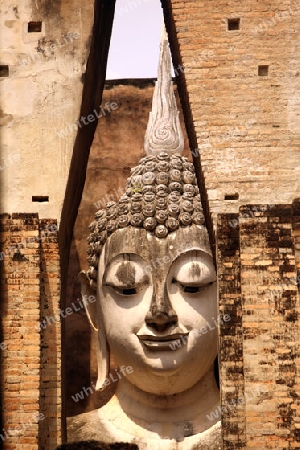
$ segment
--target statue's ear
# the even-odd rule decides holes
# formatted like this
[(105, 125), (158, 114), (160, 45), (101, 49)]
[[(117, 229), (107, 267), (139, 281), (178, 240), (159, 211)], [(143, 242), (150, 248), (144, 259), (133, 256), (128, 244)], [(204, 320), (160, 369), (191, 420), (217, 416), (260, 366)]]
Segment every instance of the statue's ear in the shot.
[(94, 330), (98, 330), (99, 328), (96, 297), (96, 293), (90, 285), (90, 281), (85, 271), (81, 271), (78, 277), (81, 284), (81, 290), (82, 300), (89, 320), (91, 325)]
[(105, 384), (109, 369), (109, 352), (101, 310), (101, 308), (97, 309), (97, 294), (90, 284), (90, 281), (85, 271), (81, 271), (78, 277), (81, 284), (81, 291), (83, 303), (92, 328), (92, 333), (94, 337), (98, 366), (98, 377), (96, 385), (96, 389), (102, 390), (105, 389)]

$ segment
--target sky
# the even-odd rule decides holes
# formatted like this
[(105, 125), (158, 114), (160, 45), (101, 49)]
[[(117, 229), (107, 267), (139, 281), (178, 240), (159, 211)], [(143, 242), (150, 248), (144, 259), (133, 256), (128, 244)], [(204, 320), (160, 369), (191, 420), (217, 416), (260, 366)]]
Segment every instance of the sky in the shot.
[(160, 0), (117, 0), (109, 54), (106, 79), (135, 78), (152, 78), (157, 76), (157, 70), (159, 55), (159, 46), (161, 31), (163, 20), (163, 15)]

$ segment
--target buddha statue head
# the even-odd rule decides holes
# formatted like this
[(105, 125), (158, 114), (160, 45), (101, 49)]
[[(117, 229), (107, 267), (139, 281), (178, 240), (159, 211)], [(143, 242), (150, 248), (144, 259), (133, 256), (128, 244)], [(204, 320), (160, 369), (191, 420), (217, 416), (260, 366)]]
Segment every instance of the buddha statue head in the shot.
[[(97, 293), (98, 302), (89, 304), (87, 310), (99, 343), (99, 371), (98, 388), (102, 385), (107, 376), (109, 351), (113, 352), (115, 360), (119, 365), (132, 366), (134, 371), (128, 377), (141, 388), (146, 378), (150, 390), (175, 394), (178, 389), (187, 389), (201, 377), (202, 372), (213, 363), (217, 353), (217, 342), (216, 333), (201, 334), (200, 330), (216, 317), (216, 275), (193, 165), (184, 157), (161, 152), (157, 155), (149, 155), (142, 159), (127, 182), (126, 192), (118, 202), (110, 202), (105, 209), (96, 212), (95, 221), (90, 225), (89, 248), (89, 270), (81, 275), (84, 296), (89, 296), (93, 291)], [(185, 363), (189, 365), (190, 377), (185, 376), (183, 381), (178, 378), (178, 386), (168, 384), (166, 375), (185, 368)], [(206, 363), (200, 365), (196, 354), (203, 355), (207, 352)], [(158, 378), (159, 383), (148, 383), (154, 376)]]
[[(217, 293), (215, 268), (193, 164), (180, 154), (182, 142), (180, 126), (174, 114), (169, 117), (152, 117), (152, 134), (163, 140), (164, 145), (148, 145), (148, 155), (141, 159), (139, 165), (131, 170), (124, 193), (118, 201), (107, 203), (106, 208), (97, 212), (90, 226), (89, 245), (89, 270), (80, 274), (83, 299), (96, 294), (97, 302), (84, 301), (97, 345), (98, 371), (97, 389), (104, 389), (108, 375), (110, 355), (113, 354), (115, 363), (121, 368), (132, 368), (120, 380), (116, 394), (122, 409), (137, 421), (160, 422), (160, 429), (153, 428), (157, 434), (174, 436), (174, 432), (164, 429), (168, 410), (172, 417), (172, 405), (175, 406), (173, 419), (181, 430), (178, 439), (207, 430), (212, 424), (205, 416), (205, 411), (210, 411), (218, 402), (219, 393), (214, 374), (214, 365), (217, 355), (217, 328), (211, 326), (217, 316)], [(175, 102), (171, 76), (164, 87), (168, 85), (169, 105)], [(178, 139), (169, 139), (175, 128)], [(171, 142), (172, 150), (165, 142)], [(162, 80), (155, 89), (161, 88)]]

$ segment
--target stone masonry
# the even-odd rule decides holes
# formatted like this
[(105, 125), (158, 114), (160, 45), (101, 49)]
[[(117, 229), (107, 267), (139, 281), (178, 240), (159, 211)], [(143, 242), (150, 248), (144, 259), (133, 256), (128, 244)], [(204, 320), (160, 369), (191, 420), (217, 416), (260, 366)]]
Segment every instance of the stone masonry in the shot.
[[(59, 303), (60, 284), (56, 221), (43, 219), (39, 221), (38, 214), (2, 214), (1, 219), (1, 303), (2, 328), (1, 333), (1, 370), (2, 404), (3, 408), (0, 435), (0, 447), (6, 450), (51, 449), (60, 442), (61, 385), (60, 328)], [(46, 326), (41, 326), (41, 320), (46, 320)]]
[(224, 446), (224, 450), (245, 449), (300, 449), (300, 376), (299, 372), (300, 356), (300, 335), (299, 318), (300, 308), (299, 283), (300, 285), (298, 248), (300, 200), (290, 205), (249, 205), (241, 207), (239, 214), (223, 214), (219, 216), (218, 227), (218, 248), (219, 298), (220, 312), (230, 315), (231, 319), (228, 324), (222, 324), (220, 333), (221, 387)]
[(69, 0), (50, 2), (11, 0), (2, 0), (0, 6), (0, 77), (1, 105), (0, 112), (1, 146), (0, 165), (3, 188), (0, 200), (0, 213), (22, 212), (31, 213), (38, 212), (40, 218), (52, 218), (59, 219), (68, 175), (74, 138), (76, 134), (82, 87), (82, 77), (84, 73), (93, 18), (93, 5), (90, 1), (83, 6), (80, 0)]
[(292, 0), (236, 1), (162, 0), (167, 28), (171, 45), (173, 62), (190, 142), (191, 150), (199, 149), (209, 204), (216, 225), (216, 217), (219, 212), (237, 212), (240, 205), (251, 203), (290, 203), (299, 195), (300, 185), (299, 171), (300, 167), (300, 79), (299, 75), (300, 55), (299, 48), (300, 26), (300, 2)]

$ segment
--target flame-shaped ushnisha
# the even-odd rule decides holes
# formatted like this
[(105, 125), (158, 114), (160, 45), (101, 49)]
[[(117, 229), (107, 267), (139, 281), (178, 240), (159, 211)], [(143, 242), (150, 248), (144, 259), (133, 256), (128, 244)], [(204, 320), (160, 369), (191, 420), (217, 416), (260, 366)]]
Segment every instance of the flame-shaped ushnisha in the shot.
[(171, 73), (171, 61), (167, 34), (163, 25), (160, 47), (160, 57), (158, 71), (158, 78), (155, 87), (152, 104), (152, 110), (150, 113), (144, 144), (144, 148), (147, 155), (156, 154), (165, 151), (171, 154), (178, 154), (183, 152), (184, 146), (184, 139), (179, 118), (179, 112), (177, 108)]

